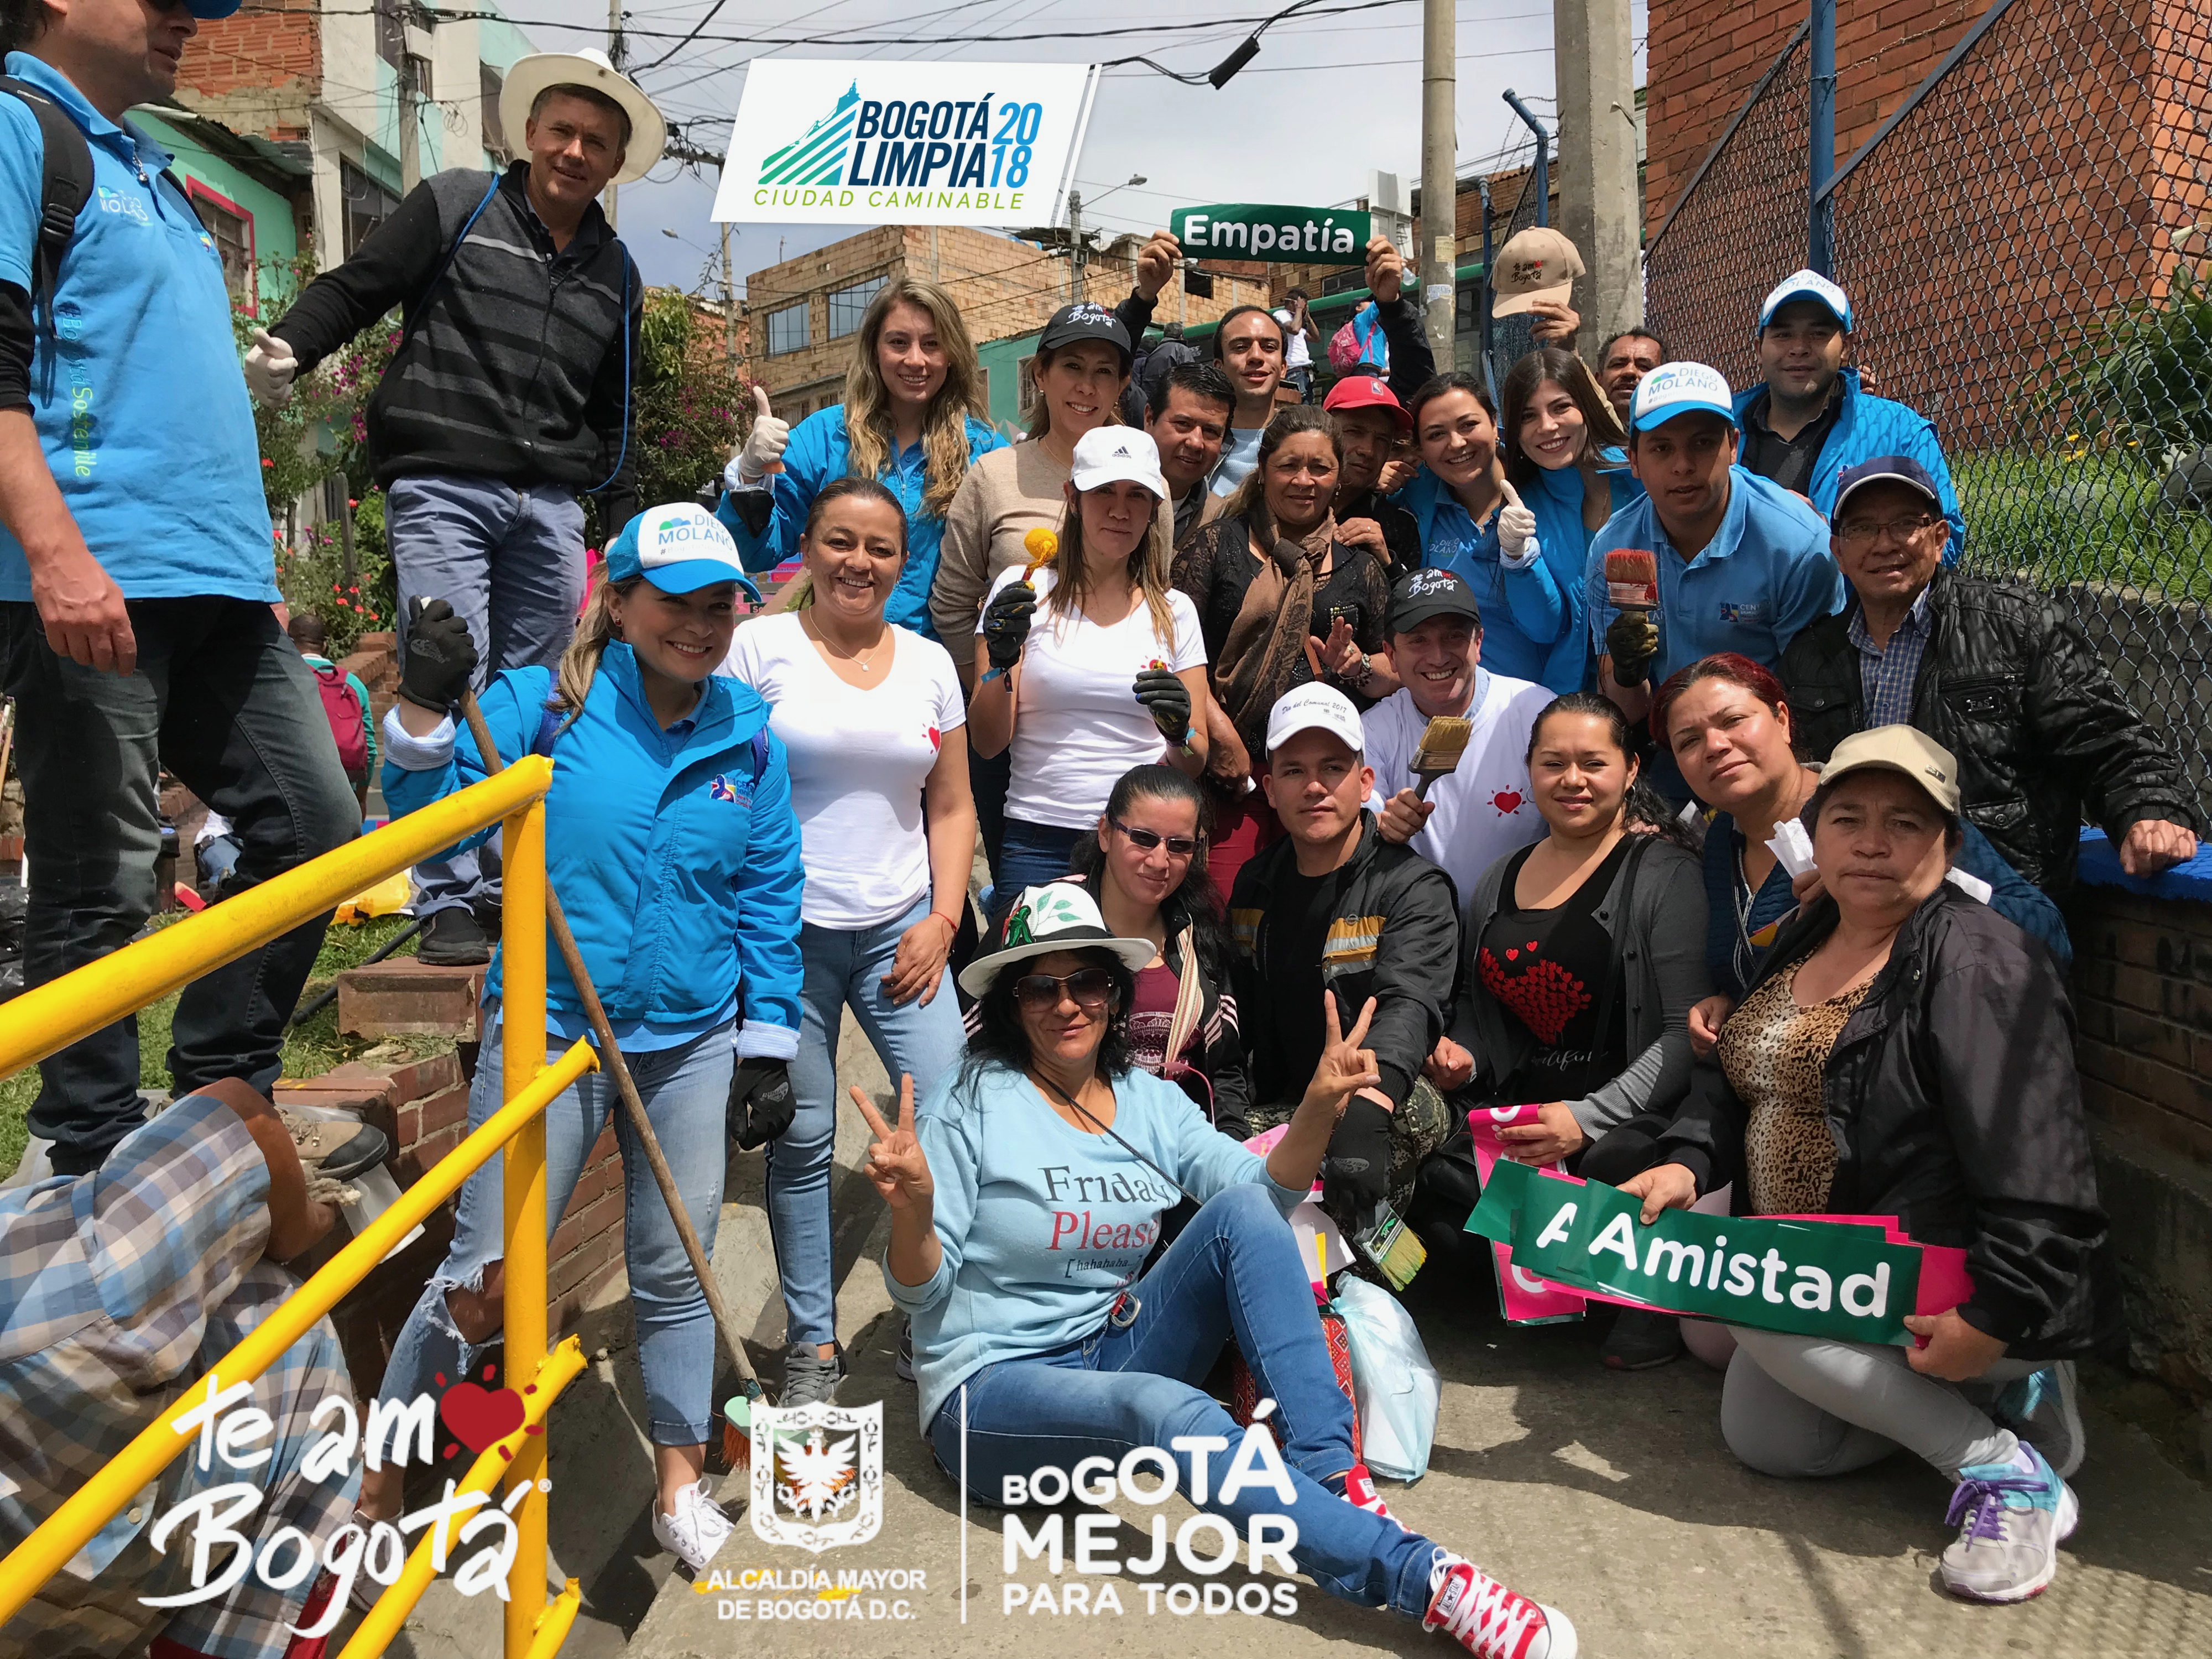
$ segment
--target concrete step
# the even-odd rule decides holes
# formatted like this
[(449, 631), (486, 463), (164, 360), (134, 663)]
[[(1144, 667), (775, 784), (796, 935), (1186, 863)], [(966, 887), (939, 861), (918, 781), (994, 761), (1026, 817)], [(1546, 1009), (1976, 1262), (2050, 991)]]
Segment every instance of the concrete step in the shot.
[(362, 1036), (441, 1034), (472, 1040), (480, 1035), (478, 1012), (486, 969), (483, 966), (441, 968), (404, 958), (344, 970), (338, 975), (337, 1021), (341, 1033)]

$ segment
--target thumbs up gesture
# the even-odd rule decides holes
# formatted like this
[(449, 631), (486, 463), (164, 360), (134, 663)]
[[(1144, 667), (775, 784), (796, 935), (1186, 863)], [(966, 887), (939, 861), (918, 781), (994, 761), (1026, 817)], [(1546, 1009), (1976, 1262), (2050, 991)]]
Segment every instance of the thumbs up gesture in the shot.
[(1516, 568), (1528, 562), (1536, 543), (1536, 520), (1533, 511), (1526, 507), (1510, 481), (1499, 480), (1504, 504), (1498, 513), (1497, 526), (1500, 551), (1504, 563)]
[(252, 396), (264, 407), (277, 408), (288, 404), (292, 394), (292, 384), (298, 369), (298, 358), (291, 347), (261, 327), (252, 330), (252, 343), (244, 360), (244, 372)]
[(750, 434), (734, 465), (741, 485), (755, 486), (769, 475), (782, 471), (781, 459), (789, 441), (789, 423), (773, 416), (767, 389), (757, 384), (753, 387), (755, 414)]

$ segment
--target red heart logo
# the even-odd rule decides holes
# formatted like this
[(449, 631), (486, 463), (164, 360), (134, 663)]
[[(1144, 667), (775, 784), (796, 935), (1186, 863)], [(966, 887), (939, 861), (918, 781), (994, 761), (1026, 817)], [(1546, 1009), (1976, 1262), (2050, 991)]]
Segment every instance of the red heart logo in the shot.
[(468, 1381), (449, 1387), (440, 1401), (439, 1413), (447, 1428), (472, 1452), (480, 1453), (523, 1426), (526, 1413), (522, 1396), (512, 1388), (492, 1391)]
[(1540, 949), (1539, 941), (1529, 941), (1525, 948), (1532, 953)]
[(927, 734), (934, 751), (941, 749), (941, 734), (939, 729), (933, 726), (927, 727)]
[(1505, 952), (1505, 957), (1508, 961), (1516, 960), (1519, 954), (1518, 950), (1512, 948), (1508, 948)]
[(1517, 811), (1524, 798), (1516, 791), (1501, 791), (1493, 795), (1493, 804), (1501, 815), (1510, 815)]

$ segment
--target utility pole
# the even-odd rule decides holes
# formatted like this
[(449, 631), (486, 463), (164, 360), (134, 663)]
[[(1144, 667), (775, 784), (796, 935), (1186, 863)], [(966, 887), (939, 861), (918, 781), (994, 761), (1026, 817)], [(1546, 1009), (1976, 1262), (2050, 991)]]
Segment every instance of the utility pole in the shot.
[[(622, 0), (609, 0), (608, 25), (608, 58), (612, 67), (619, 73), (623, 69), (624, 52), (621, 29)], [(610, 183), (604, 192), (604, 211), (611, 231), (617, 229), (617, 186)]]
[(1082, 199), (1079, 191), (1071, 189), (1068, 198), (1069, 275), (1068, 301), (1072, 305), (1082, 297), (1082, 283), (1081, 271), (1083, 246), (1081, 239), (1080, 216)]
[(730, 225), (726, 222), (720, 225), (720, 256), (722, 270), (723, 298), (726, 315), (726, 351), (728, 363), (734, 371), (738, 366), (738, 321), (733, 276)]
[(403, 49), (397, 73), (399, 155), (403, 198), (412, 193), (421, 180), (419, 148), (421, 99), (417, 73), (418, 58)]
[(1559, 112), (1557, 124), (1561, 177), (1559, 227), (1583, 256), (1589, 283), (1582, 301), (1581, 351), (1586, 361), (1595, 362), (1600, 342), (1642, 320), (1640, 192), (1638, 185), (1630, 0), (1559, 0), (1553, 9)]
[(1453, 0), (1424, 0), (1422, 233), (1419, 272), (1428, 341), (1440, 365), (1453, 365), (1455, 309), (1455, 18)]

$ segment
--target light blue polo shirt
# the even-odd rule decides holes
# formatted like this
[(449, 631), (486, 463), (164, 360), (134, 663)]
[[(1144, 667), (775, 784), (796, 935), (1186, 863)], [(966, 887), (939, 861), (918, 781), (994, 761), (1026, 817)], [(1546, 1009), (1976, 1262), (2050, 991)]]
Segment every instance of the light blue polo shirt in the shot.
[(1614, 514), (1591, 541), (1584, 577), (1593, 653), (1606, 653), (1605, 633), (1616, 613), (1608, 601), (1604, 570), (1607, 553), (1625, 548), (1656, 552), (1661, 603), (1656, 617), (1661, 647), (1648, 682), (1655, 687), (1674, 672), (1710, 654), (1732, 651), (1772, 669), (1794, 636), (1810, 624), (1842, 609), (1846, 597), (1844, 580), (1831, 555), (1829, 526), (1818, 513), (1796, 495), (1737, 466), (1730, 468), (1730, 496), (1721, 525), (1710, 543), (1686, 564), (1671, 545), (1647, 495)]
[[(51, 339), (42, 307), (35, 322), (30, 388), (35, 428), (64, 502), (92, 553), (130, 599), (216, 595), (272, 602), (279, 598), (256, 435), (218, 251), (180, 195), (159, 180), (172, 158), (147, 138), (100, 115), (56, 69), (19, 52), (6, 57), (5, 71), (50, 94), (85, 131), (94, 158), (94, 192), (77, 217), (74, 239), (61, 265)], [(43, 148), (35, 117), (19, 98), (0, 94), (0, 279), (29, 290), (41, 198)], [(20, 543), (0, 527), (0, 600), (30, 600), (29, 574)]]

